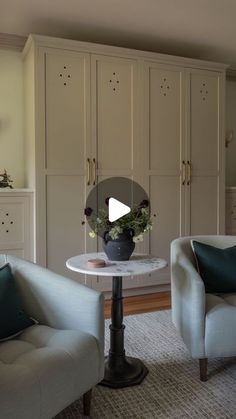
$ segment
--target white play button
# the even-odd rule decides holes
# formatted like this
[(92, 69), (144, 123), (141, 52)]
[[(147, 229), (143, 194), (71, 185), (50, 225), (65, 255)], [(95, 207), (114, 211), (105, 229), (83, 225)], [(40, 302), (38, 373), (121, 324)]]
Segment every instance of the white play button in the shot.
[(109, 198), (108, 209), (108, 217), (110, 222), (113, 222), (127, 214), (131, 211), (130, 207), (124, 204), (118, 200), (114, 198)]

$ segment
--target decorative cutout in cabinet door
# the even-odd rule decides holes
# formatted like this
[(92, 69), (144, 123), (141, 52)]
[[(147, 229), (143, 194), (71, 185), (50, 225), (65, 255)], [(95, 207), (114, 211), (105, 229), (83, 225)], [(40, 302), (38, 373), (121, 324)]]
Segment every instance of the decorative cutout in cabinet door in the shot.
[(209, 94), (208, 89), (206, 83), (207, 82), (203, 82), (201, 87), (200, 90), (200, 94), (202, 98), (202, 101), (206, 101), (208, 94)]
[(15, 227), (16, 220), (14, 220), (14, 218), (8, 210), (1, 210), (0, 208), (0, 230), (1, 236), (5, 235), (9, 235), (15, 230), (14, 226)]
[(60, 78), (64, 86), (67, 86), (68, 85), (70, 81), (72, 76), (71, 77), (71, 73), (68, 68), (68, 65), (65, 64), (63, 67), (63, 68), (59, 74), (59, 78)]
[(109, 86), (114, 92), (118, 91), (120, 82), (119, 76), (115, 70), (112, 74), (112, 75), (109, 80)]
[(160, 86), (160, 91), (162, 96), (163, 95), (165, 98), (169, 93), (171, 88), (170, 84), (167, 79), (168, 78), (164, 77)]

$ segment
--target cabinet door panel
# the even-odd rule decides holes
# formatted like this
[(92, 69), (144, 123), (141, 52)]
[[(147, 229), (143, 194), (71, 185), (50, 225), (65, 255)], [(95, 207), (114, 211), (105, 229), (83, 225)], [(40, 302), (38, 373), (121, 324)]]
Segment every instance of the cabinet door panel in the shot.
[(192, 178), (190, 196), (190, 235), (213, 234), (219, 234), (218, 228), (219, 224), (218, 220), (219, 218), (218, 190), (218, 180), (216, 176), (209, 177), (196, 176)]
[[(144, 186), (149, 192), (152, 213), (157, 213), (149, 241), (149, 253), (164, 258), (169, 262), (171, 241), (183, 233), (184, 201), (184, 187), (182, 183), (184, 172), (182, 173), (184, 154), (184, 140), (185, 133), (183, 129), (184, 123), (184, 97), (183, 92), (185, 80), (184, 68), (148, 62), (145, 65), (145, 71), (144, 136), (142, 143), (142, 149), (144, 160), (142, 168), (144, 176)], [(153, 285), (169, 283), (170, 279), (169, 268), (148, 275), (144, 280), (140, 278), (140, 286)]]
[(0, 194), (0, 253), (5, 253), (21, 257), (30, 260), (34, 261), (33, 228), (33, 218), (32, 197), (31, 193), (23, 195), (15, 189), (5, 194), (3, 190)]
[(219, 88), (219, 77), (218, 73), (210, 72), (204, 72), (194, 73), (194, 72), (190, 74), (190, 104), (189, 108), (190, 114), (190, 125), (189, 129), (190, 145), (190, 149), (189, 153), (193, 174), (201, 172), (207, 174), (213, 173), (216, 174), (219, 168), (219, 150), (220, 128), (219, 99), (220, 95)]
[[(137, 110), (139, 106), (137, 98), (138, 85), (137, 80), (137, 62), (131, 59), (110, 57), (108, 56), (92, 55), (92, 124), (93, 152), (96, 157), (98, 170), (97, 182), (101, 181), (111, 177), (124, 177), (134, 179), (135, 168), (138, 164), (137, 158), (138, 140), (140, 133), (138, 115)], [(112, 286), (112, 282), (111, 278), (98, 277), (92, 279), (92, 287), (101, 291), (111, 291)], [(137, 283), (136, 278), (126, 278), (123, 282), (124, 288), (134, 288)], [(106, 190), (106, 196), (99, 195), (99, 200), (103, 201), (108, 196), (113, 196), (115, 192), (113, 185), (111, 190)], [(122, 200), (122, 191), (119, 191), (120, 200), (125, 203), (126, 194)], [(101, 239), (98, 242), (98, 250), (103, 250), (101, 244)]]
[(24, 241), (25, 227), (25, 221), (28, 219), (25, 219), (25, 204), (22, 198), (20, 200), (16, 198), (10, 199), (5, 198), (1, 198), (0, 207), (0, 246), (6, 246), (13, 243), (19, 243), (23, 245)]
[(96, 126), (94, 124), (94, 136), (97, 141), (97, 149), (98, 169), (104, 171), (117, 170), (121, 173), (122, 170), (133, 169), (133, 153), (134, 131), (136, 128), (136, 109), (137, 103), (134, 99), (136, 85), (136, 61), (119, 58), (97, 56), (93, 56), (92, 72), (93, 82), (93, 97), (97, 100), (93, 104), (93, 110), (94, 122)]
[(226, 228), (226, 234), (232, 235), (236, 235), (236, 192), (235, 187), (231, 187), (233, 188), (227, 188), (226, 193), (226, 212), (225, 216)]
[(78, 53), (58, 52), (45, 53), (45, 94), (46, 108), (45, 112), (46, 146), (46, 165), (47, 169), (81, 169), (85, 167), (86, 121), (86, 108), (87, 104), (86, 87), (86, 72), (87, 56)]
[(71, 257), (86, 252), (86, 228), (82, 224), (85, 198), (84, 187), (84, 178), (81, 176), (48, 176), (47, 179), (47, 267), (52, 270), (63, 275), (74, 278), (83, 283), (85, 279), (85, 275), (74, 273), (66, 268), (66, 260)]
[[(181, 197), (179, 179), (178, 177), (170, 176), (152, 176), (150, 180), (150, 198), (152, 206), (152, 211), (157, 214), (153, 222), (153, 228), (150, 235), (150, 253), (167, 260), (169, 265), (170, 257), (170, 242), (181, 235)], [(147, 278), (148, 285), (153, 285), (160, 282), (163, 283), (163, 279), (169, 281), (170, 277), (169, 269), (165, 268), (164, 270), (158, 271)]]
[(182, 137), (181, 100), (182, 96), (181, 92), (182, 88), (182, 73), (179, 69), (173, 70), (155, 66), (149, 68), (149, 119), (149, 144), (150, 170), (156, 170), (160, 173), (178, 173), (180, 166), (179, 162), (180, 158), (182, 144)]
[(224, 158), (222, 105), (222, 90), (223, 88), (222, 75), (213, 71), (196, 70), (190, 70), (188, 77), (189, 101), (187, 104), (187, 130), (188, 134), (187, 149), (187, 158), (190, 162), (191, 166), (191, 171), (190, 184), (187, 188), (186, 217), (186, 234), (219, 234), (224, 232), (224, 205), (222, 205), (224, 197), (224, 177), (223, 172)]

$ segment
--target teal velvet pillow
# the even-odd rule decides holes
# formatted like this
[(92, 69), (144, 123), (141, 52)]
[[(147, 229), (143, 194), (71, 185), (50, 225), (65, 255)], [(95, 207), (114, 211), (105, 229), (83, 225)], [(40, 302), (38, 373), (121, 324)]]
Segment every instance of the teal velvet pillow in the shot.
[(0, 340), (6, 340), (17, 335), (26, 328), (36, 323), (37, 322), (26, 315), (22, 307), (19, 296), (17, 290), (14, 277), (11, 271), (10, 265), (7, 264), (0, 268)]
[(230, 248), (220, 249), (213, 246), (198, 242), (199, 241), (192, 240), (192, 245), (195, 255), (197, 263), (199, 273), (205, 284), (206, 292), (215, 293), (225, 293), (236, 292), (236, 246), (228, 247)]

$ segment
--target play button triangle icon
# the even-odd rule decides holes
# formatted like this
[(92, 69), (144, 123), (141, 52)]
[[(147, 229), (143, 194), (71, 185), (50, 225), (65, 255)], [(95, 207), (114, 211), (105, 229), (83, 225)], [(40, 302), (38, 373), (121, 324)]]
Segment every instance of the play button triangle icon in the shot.
[(131, 211), (130, 207), (124, 204), (118, 200), (114, 198), (109, 198), (108, 209), (108, 217), (110, 222), (113, 222), (117, 220), (127, 214)]

